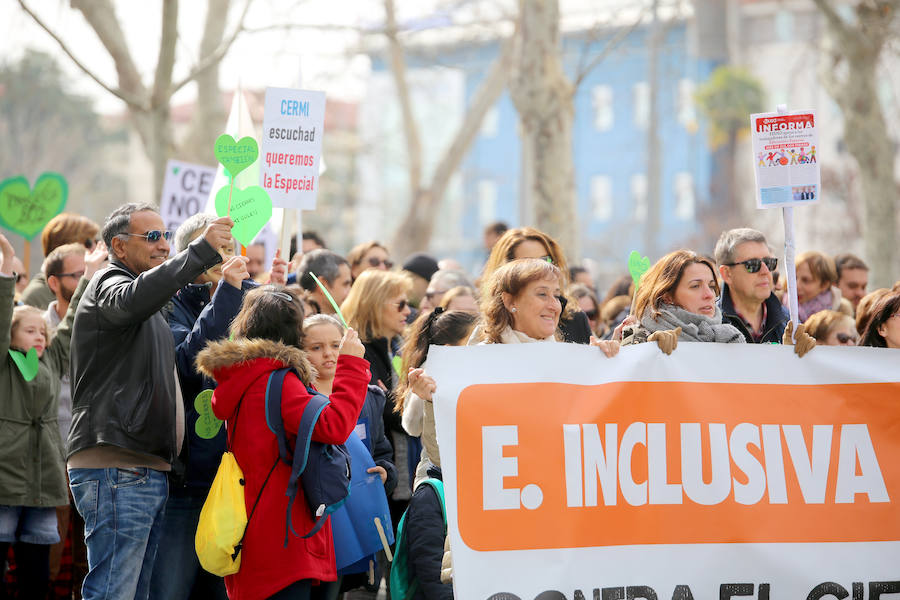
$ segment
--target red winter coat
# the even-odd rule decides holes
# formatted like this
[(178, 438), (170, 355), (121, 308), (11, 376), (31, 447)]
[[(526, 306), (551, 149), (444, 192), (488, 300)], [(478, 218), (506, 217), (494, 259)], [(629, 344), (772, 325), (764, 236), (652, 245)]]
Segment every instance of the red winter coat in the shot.
[[(225, 420), (231, 449), (246, 478), (245, 499), (248, 517), (268, 473), (279, 456), (276, 437), (267, 426), (265, 415), (265, 391), (269, 373), (279, 368), (290, 366), (296, 369), (305, 381), (311, 381), (313, 370), (302, 351), (278, 342), (260, 339), (213, 342), (196, 358), (200, 371), (214, 378), (218, 384), (212, 399), (213, 411), (218, 418)], [(290, 534), (287, 549), (284, 544), (288, 498), (285, 493), (291, 468), (280, 460), (263, 491), (244, 537), (240, 571), (224, 579), (230, 600), (253, 600), (266, 598), (299, 580), (335, 581), (336, 577), (335, 558), (330, 521), (311, 538), (303, 539)], [(367, 360), (341, 354), (338, 361), (331, 402), (323, 411), (314, 430), (313, 439), (323, 443), (343, 443), (353, 430), (364, 402), (370, 377)], [(285, 378), (282, 396), (282, 413), (289, 442), (293, 446), (302, 413), (310, 396), (302, 382), (289, 373)], [(300, 485), (292, 510), (293, 529), (302, 535), (312, 528), (314, 520)]]

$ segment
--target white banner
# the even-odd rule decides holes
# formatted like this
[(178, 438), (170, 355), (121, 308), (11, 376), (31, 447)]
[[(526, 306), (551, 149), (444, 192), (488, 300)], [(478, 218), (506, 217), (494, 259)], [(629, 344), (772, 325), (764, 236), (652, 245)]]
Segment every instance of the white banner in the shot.
[(260, 151), (260, 186), (267, 190), (275, 207), (315, 210), (320, 171), (319, 167), (324, 131), (325, 96), (323, 92), (270, 87), (266, 89), (264, 118)]
[[(160, 203), (160, 213), (167, 229), (174, 232), (188, 218), (202, 211), (206, 205), (207, 199), (212, 189), (216, 171), (214, 167), (193, 164), (170, 159), (167, 163), (166, 171)], [(174, 244), (171, 244), (171, 253), (175, 253)]]
[(569, 344), (536, 344), (430, 348), (427, 369), (436, 382), (435, 408), (452, 551), (455, 597), (467, 600), (716, 599), (751, 597), (759, 599), (899, 598), (900, 585), (900, 351), (865, 348), (819, 347), (800, 360), (788, 346), (684, 343), (670, 356), (662, 355), (654, 343), (627, 347), (611, 360), (594, 348)]

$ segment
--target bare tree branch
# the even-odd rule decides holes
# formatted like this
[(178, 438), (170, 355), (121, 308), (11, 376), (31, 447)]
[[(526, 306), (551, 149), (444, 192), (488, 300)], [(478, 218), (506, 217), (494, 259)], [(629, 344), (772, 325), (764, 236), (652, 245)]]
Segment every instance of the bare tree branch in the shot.
[(110, 0), (71, 0), (72, 7), (80, 11), (93, 29), (113, 60), (117, 71), (120, 89), (140, 100), (134, 105), (142, 110), (149, 110), (149, 105), (146, 89), (139, 72), (133, 60), (123, 32), (116, 16), (114, 8)]
[(409, 164), (411, 197), (414, 201), (421, 186), (422, 156), (421, 143), (412, 107), (411, 97), (406, 76), (407, 70), (402, 46), (399, 41), (396, 21), (394, 0), (385, 0), (386, 26), (386, 35), (388, 39), (391, 69), (400, 103)]
[(243, 25), (252, 0), (246, 0), (245, 5), (234, 31), (231, 36), (222, 43), (215, 51), (201, 59), (188, 74), (187, 76), (173, 85), (168, 92), (170, 96), (208, 69), (222, 60), (229, 50), (238, 36), (244, 29)]
[(163, 0), (161, 42), (151, 98), (151, 105), (153, 109), (168, 103), (171, 96), (168, 92), (170, 87), (175, 60), (175, 52), (177, 37), (178, 0)]
[(465, 156), (465, 152), (479, 132), (484, 117), (493, 106), (504, 90), (509, 76), (512, 70), (513, 53), (518, 37), (518, 31), (501, 44), (499, 56), (495, 60), (486, 76), (473, 96), (472, 100), (465, 112), (466, 116), (452, 141), (435, 169), (430, 186), (432, 193), (432, 201), (436, 203), (440, 201), (451, 177)]
[(846, 22), (842, 19), (835, 9), (830, 0), (813, 0), (813, 1), (825, 17), (831, 27), (833, 32), (841, 37), (847, 36), (849, 32)]
[(55, 40), (61, 49), (73, 62), (78, 68), (99, 85), (108, 92), (122, 100), (127, 104), (139, 107), (143, 107), (145, 103), (137, 97), (119, 88), (114, 88), (105, 82), (97, 75), (83, 64), (74, 54), (61, 38), (35, 13), (26, 5), (25, 0), (18, 0), (21, 7), (35, 22)]
[(591, 61), (579, 69), (572, 86), (577, 89), (591, 71), (604, 61), (640, 24), (643, 18), (643, 10), (640, 15), (630, 27), (626, 28), (622, 28), (606, 43), (601, 51), (593, 57)]

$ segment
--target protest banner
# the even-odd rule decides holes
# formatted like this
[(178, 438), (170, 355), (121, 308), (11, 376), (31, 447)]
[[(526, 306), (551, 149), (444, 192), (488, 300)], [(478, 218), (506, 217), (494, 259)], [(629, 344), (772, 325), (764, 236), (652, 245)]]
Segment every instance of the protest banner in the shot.
[[(167, 164), (162, 193), (160, 200), (160, 211), (167, 230), (174, 231), (188, 218), (202, 211), (210, 193), (215, 176), (216, 168), (174, 160), (169, 160)], [(174, 253), (174, 244), (171, 251)]]
[(437, 383), (434, 405), (445, 487), (455, 597), (468, 600), (726, 598), (861, 598), (900, 592), (900, 420), (898, 352), (884, 349), (819, 347), (801, 359), (788, 346), (684, 343), (670, 356), (663, 356), (654, 343), (627, 347), (610, 360), (595, 348), (566, 344), (533, 344), (430, 348), (426, 369)]
[(266, 89), (260, 160), (260, 186), (269, 191), (273, 206), (289, 209), (315, 210), (324, 125), (325, 97), (324, 92), (270, 87)]

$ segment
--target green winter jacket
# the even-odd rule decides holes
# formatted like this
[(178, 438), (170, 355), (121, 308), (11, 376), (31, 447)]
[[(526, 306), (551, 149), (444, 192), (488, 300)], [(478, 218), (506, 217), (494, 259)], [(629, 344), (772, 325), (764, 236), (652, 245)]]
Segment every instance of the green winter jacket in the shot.
[(73, 296), (67, 313), (41, 358), (37, 376), (29, 382), (25, 380), (9, 353), (15, 279), (0, 276), (0, 505), (54, 507), (68, 504), (64, 446), (57, 423), (60, 376), (69, 369), (69, 349), (75, 309), (88, 281), (82, 278)]

